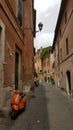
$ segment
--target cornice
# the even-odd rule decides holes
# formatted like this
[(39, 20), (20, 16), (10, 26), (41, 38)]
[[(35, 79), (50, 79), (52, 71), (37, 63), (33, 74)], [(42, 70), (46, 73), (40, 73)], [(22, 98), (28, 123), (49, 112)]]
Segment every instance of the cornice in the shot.
[(59, 64), (61, 64), (73, 56), (73, 52), (71, 53), (62, 60)]

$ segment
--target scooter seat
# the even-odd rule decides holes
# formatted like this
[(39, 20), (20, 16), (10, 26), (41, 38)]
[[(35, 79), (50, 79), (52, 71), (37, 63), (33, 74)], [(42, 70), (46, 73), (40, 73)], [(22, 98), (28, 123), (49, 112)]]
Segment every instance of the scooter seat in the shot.
[(24, 93), (19, 96), (22, 98), (25, 96), (25, 93)]

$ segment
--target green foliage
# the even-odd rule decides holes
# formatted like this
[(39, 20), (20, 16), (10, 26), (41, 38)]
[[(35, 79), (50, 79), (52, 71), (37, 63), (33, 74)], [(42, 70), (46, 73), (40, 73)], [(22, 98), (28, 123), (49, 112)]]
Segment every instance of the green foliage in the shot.
[(52, 48), (52, 46), (48, 46), (50, 47), (43, 48), (41, 54), (40, 53), (40, 58), (42, 61), (47, 53), (48, 53), (48, 57), (49, 55), (49, 54)]

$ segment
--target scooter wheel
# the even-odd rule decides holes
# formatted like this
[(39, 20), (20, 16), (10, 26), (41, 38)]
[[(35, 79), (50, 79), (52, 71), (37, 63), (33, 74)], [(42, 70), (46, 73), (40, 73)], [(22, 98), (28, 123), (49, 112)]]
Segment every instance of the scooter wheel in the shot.
[(16, 119), (18, 112), (16, 110), (12, 110), (10, 114), (11, 118), (12, 119)]

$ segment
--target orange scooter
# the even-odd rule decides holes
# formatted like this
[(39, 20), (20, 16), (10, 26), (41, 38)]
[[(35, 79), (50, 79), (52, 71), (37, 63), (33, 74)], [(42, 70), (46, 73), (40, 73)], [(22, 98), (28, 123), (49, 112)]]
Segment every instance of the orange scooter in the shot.
[(24, 110), (26, 106), (26, 96), (22, 91), (18, 90), (11, 90), (13, 93), (11, 99), (11, 110), (10, 115), (12, 119), (15, 119), (17, 116), (20, 110)]

